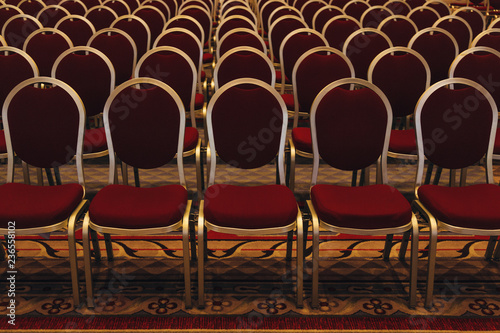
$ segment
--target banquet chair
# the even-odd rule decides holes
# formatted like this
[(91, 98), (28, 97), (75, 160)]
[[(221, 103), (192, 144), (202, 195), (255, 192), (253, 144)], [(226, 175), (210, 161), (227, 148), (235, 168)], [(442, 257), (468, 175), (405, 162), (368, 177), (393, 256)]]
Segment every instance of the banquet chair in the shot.
[(382, 21), (393, 14), (389, 9), (383, 6), (372, 6), (365, 10), (360, 18), (360, 22), (363, 28), (377, 28)]
[(313, 19), (316, 13), (322, 8), (329, 5), (328, 4), (328, 3), (322, 0), (309, 0), (303, 5), (301, 10), (304, 20), (307, 24), (309, 28), (314, 29), (313, 24)]
[(45, 27), (54, 28), (57, 23), (60, 19), (66, 16), (71, 15), (68, 10), (58, 5), (49, 5), (44, 8), (36, 15), (36, 19)]
[(350, 16), (356, 19), (356, 20), (360, 21), (361, 17), (362, 17), (363, 13), (371, 7), (368, 3), (367, 1), (361, 0), (350, 0), (342, 9), (345, 14)]
[(2, 29), (2, 28), (9, 18), (19, 14), (23, 14), (23, 13), (18, 7), (11, 5), (0, 5), (0, 29)]
[(221, 38), (230, 31), (239, 28), (244, 28), (257, 31), (257, 27), (254, 22), (247, 18), (243, 16), (235, 15), (236, 16), (231, 16), (224, 19), (220, 21), (216, 29), (214, 39), (215, 37), (215, 46), (219, 43)]
[(31, 56), (37, 65), (39, 70), (40, 76), (50, 76), (53, 64), (59, 55), (66, 50), (73, 47), (73, 44), (68, 36), (59, 30), (54, 28), (43, 28), (33, 31), (26, 39), (23, 46), (23, 50)]
[(216, 51), (215, 63), (217, 63), (222, 56), (227, 52), (237, 47), (243, 46), (252, 47), (257, 49), (267, 54), (267, 47), (264, 41), (257, 31), (251, 29), (243, 28), (238, 28), (229, 31), (223, 36), (217, 44)]
[[(269, 28), (268, 36), (271, 59), (273, 62), (279, 65), (281, 63), (280, 56), (280, 49), (283, 39), (291, 32), (297, 29), (307, 28), (307, 26), (303, 19), (299, 17), (291, 15), (287, 15), (280, 17), (275, 21), (274, 21)], [(277, 76), (277, 79), (280, 83), (281, 79), (281, 76)], [(278, 74), (281, 75), (281, 72)]]
[(473, 37), (473, 34), (471, 28), (465, 19), (458, 16), (449, 15), (439, 18), (433, 25), (433, 27), (441, 28), (451, 33), (455, 39), (457, 43), (459, 48), (459, 53), (465, 50), (469, 47)]
[(451, 9), (448, 3), (445, 2), (441, 0), (427, 0), (423, 6), (429, 7), (434, 9), (439, 13), (440, 17), (451, 15)]
[(46, 7), (46, 5), (43, 1), (39, 0), (23, 0), (19, 2), (18, 7), (23, 13), (29, 15), (33, 17), (36, 17), (38, 13)]
[(261, 37), (264, 38), (269, 33), (270, 25), (269, 17), (275, 10), (284, 6), (287, 6), (286, 2), (279, 0), (269, 0), (263, 4), (258, 13), (259, 23), (259, 27), (261, 31)]
[(133, 39), (126, 33), (121, 30), (113, 28), (106, 28), (96, 32), (88, 41), (87, 46), (97, 49), (106, 55), (111, 62), (115, 71), (115, 85), (117, 86), (131, 78), (133, 75), (137, 59), (137, 50)]
[[(2, 113), (8, 152), (7, 183), (0, 186), (0, 233), (7, 235), (8, 227), (15, 223), (16, 236), (43, 234), (67, 228), (73, 305), (78, 308), (80, 301), (77, 260), (75, 240), (75, 224), (82, 214), (86, 206), (84, 176), (82, 166), (82, 156), (85, 116), (85, 109), (80, 99), (74, 90), (64, 82), (49, 77), (37, 77), (23, 81), (14, 87), (7, 97), (3, 106)], [(68, 164), (68, 170), (76, 171), (77, 182), (54, 186), (31, 185), (28, 176), (25, 183), (14, 183), (14, 160), (15, 156), (25, 164), (35, 167), (40, 177), (44, 168), (56, 168)]]
[(153, 0), (145, 0), (147, 1), (143, 1), (141, 5), (143, 6), (147, 5), (148, 6), (152, 6), (160, 10), (164, 16), (167, 21), (174, 17), (176, 14), (177, 8), (177, 4), (175, 0), (171, 1)]
[[(157, 169), (168, 163), (176, 156), (182, 156), (185, 126), (185, 115), (183, 103), (173, 89), (164, 83), (150, 78), (137, 78), (128, 81), (117, 87), (109, 97), (105, 105), (104, 120), (110, 153), (109, 184), (99, 191), (93, 199), (83, 222), (83, 242), (87, 299), (87, 307), (94, 308), (94, 301), (89, 233), (92, 230), (107, 234), (130, 235), (142, 235), (163, 234), (180, 229), (182, 233), (182, 244), (184, 268), (184, 284), (186, 309), (191, 307), (190, 267), (188, 229), (191, 206), (185, 180), (182, 158), (177, 159), (176, 167), (178, 175), (172, 184), (146, 188), (129, 187), (127, 183), (120, 185), (115, 182), (117, 158), (124, 164), (144, 169)], [(145, 96), (132, 107), (125, 100), (132, 95)], [(124, 116), (123, 110), (128, 113)]]
[(152, 6), (140, 6), (131, 14), (137, 16), (142, 19), (146, 22), (150, 30), (151, 36), (151, 43), (153, 44), (157, 38), (162, 32), (166, 23), (166, 19), (163, 14), (159, 9)]
[(86, 5), (80, 0), (64, 0), (59, 3), (59, 5), (69, 11), (71, 15), (77, 15), (84, 16), (86, 13), (88, 9)]
[(394, 15), (398, 15), (407, 16), (411, 10), (412, 9), (409, 4), (405, 1), (401, 0), (388, 0), (384, 5), (384, 7), (388, 8), (389, 10), (393, 12)]
[(29, 15), (23, 14), (19, 14), (11, 17), (6, 21), (2, 28), (1, 34), (5, 39), (8, 45), (22, 49), (24, 42), (29, 35), (35, 30), (43, 28), (42, 24), (38, 20), (33, 17)]
[(460, 17), (467, 21), (471, 29), (473, 34), (473, 39), (480, 33), (485, 30), (486, 26), (486, 21), (484, 15), (478, 9), (471, 7), (463, 7), (456, 10), (452, 15)]
[(470, 48), (481, 46), (492, 48), (498, 51), (500, 51), (500, 28), (492, 28), (484, 31), (477, 35), (471, 43)]
[(414, 22), (413, 22), (405, 16), (399, 15), (392, 15), (381, 21), (377, 29), (383, 32), (390, 38), (393, 45), (396, 46), (406, 47), (413, 36), (417, 33), (418, 29)]
[(336, 16), (340, 15), (344, 15), (344, 13), (342, 9), (338, 7), (327, 5), (318, 10), (315, 14), (313, 18), (313, 29), (317, 30), (318, 32), (322, 32), (324, 27), (328, 21)]
[[(311, 183), (310, 198), (307, 202), (312, 217), (313, 229), (313, 265), (312, 308), (318, 308), (319, 278), (320, 228), (333, 232), (360, 235), (384, 235), (402, 233), (412, 236), (409, 293), (409, 307), (414, 308), (416, 303), (417, 266), (418, 244), (418, 226), (416, 217), (412, 213), (410, 204), (400, 192), (387, 184), (387, 151), (392, 121), (392, 115), (390, 103), (381, 90), (365, 80), (349, 78), (336, 81), (324, 88), (314, 101), (311, 110), (311, 126), (313, 154), (313, 171)], [(355, 187), (332, 184), (317, 184), (320, 158), (333, 168), (350, 171), (363, 169), (375, 163), (377, 167), (377, 184)], [(351, 90), (342, 88), (353, 84), (364, 88)], [(399, 255), (402, 260), (407, 248), (402, 246)], [(383, 257), (388, 258), (390, 247), (385, 247)]]
[(221, 21), (230, 16), (236, 15), (243, 16), (249, 19), (256, 25), (258, 24), (258, 20), (255, 14), (251, 9), (246, 6), (242, 6), (240, 5), (238, 6), (232, 7), (225, 11), (223, 15), (221, 15), (220, 20)]
[(74, 46), (85, 46), (92, 35), (96, 33), (95, 28), (89, 20), (83, 16), (77, 15), (69, 15), (64, 17), (56, 23), (55, 28), (65, 33), (71, 40)]
[(119, 29), (127, 33), (134, 41), (136, 46), (138, 59), (150, 49), (151, 41), (151, 33), (147, 24), (144, 20), (136, 16), (132, 15), (125, 15), (119, 17), (112, 23), (110, 27)]
[(358, 30), (362, 28), (360, 22), (353, 18), (347, 15), (338, 15), (329, 20), (324, 26), (322, 33), (325, 37), (331, 47), (334, 47), (342, 51), (345, 42), (348, 37), (353, 33)]
[(418, 27), (419, 31), (432, 26), (440, 17), (439, 13), (434, 9), (430, 7), (424, 6), (414, 7), (408, 14), (407, 17), (413, 21)]
[(205, 49), (211, 48), (209, 44), (212, 38), (212, 33), (213, 27), (212, 22), (212, 18), (209, 12), (201, 7), (193, 6), (187, 6), (182, 9), (182, 11), (179, 11), (179, 15), (185, 15), (193, 18), (202, 26), (204, 34), (204, 38), (203, 43)]
[(85, 15), (85, 19), (86, 18), (92, 23), (96, 31), (98, 31), (102, 29), (109, 28), (112, 23), (118, 18), (117, 14), (109, 7), (100, 5), (101, 6), (95, 6), (89, 9)]
[[(500, 198), (500, 186), (493, 184), (492, 153), (498, 118), (497, 106), (488, 91), (476, 82), (462, 78), (451, 78), (439, 82), (430, 87), (422, 96), (415, 111), (416, 134), (418, 151), (417, 173), (415, 187), (416, 200), (412, 204), (414, 211), (418, 212), (429, 227), (428, 264), (426, 285), (425, 307), (429, 308), (433, 306), (433, 296), (438, 230), (446, 230), (460, 234), (470, 234), (482, 236), (500, 236), (498, 221), (500, 214), (500, 207), (497, 203)], [(430, 185), (422, 185), (424, 158), (438, 166), (450, 170), (450, 186)], [(458, 187), (455, 179), (456, 171), (473, 165), (484, 158), (486, 181), (466, 186), (462, 177)], [(449, 121), (447, 115), (458, 106), (461, 107), (462, 113)]]
[[(205, 256), (206, 250), (205, 229), (228, 234), (247, 235), (282, 234), (297, 230), (297, 252), (296, 281), (297, 307), (303, 307), (303, 238), (302, 217), (293, 193), (285, 184), (283, 161), (287, 127), (287, 113), (286, 106), (276, 90), (262, 81), (249, 78), (243, 78), (229, 82), (216, 91), (208, 106), (207, 115), (207, 126), (209, 139), (208, 170), (208, 187), (200, 204), (198, 220), (198, 307), (203, 308), (205, 304), (204, 290), (205, 284)], [(238, 180), (229, 176), (225, 177), (223, 183), (216, 179), (216, 168), (219, 160), (228, 164), (229, 172), (243, 172), (263, 167), (276, 159), (280, 184), (264, 184), (253, 186), (236, 185)], [(248, 138), (254, 136), (258, 138), (259, 149), (254, 149)]]
[[(203, 95), (196, 93), (197, 81), (197, 73), (195, 65), (187, 54), (177, 48), (168, 46), (161, 46), (149, 51), (138, 61), (134, 75), (135, 78), (148, 77), (159, 80), (169, 85), (179, 96), (183, 104), (183, 108), (190, 117), (191, 123), (191, 127), (186, 127), (185, 132), (183, 157), (195, 155), (197, 185), (198, 195), (201, 196), (204, 188), (203, 179), (203, 162), (201, 154), (201, 138), (197, 129), (195, 111), (195, 98), (203, 98)], [(205, 107), (203, 107), (203, 113), (205, 113)]]
[(288, 156), (287, 165), (289, 169), (287, 174), (288, 185), (291, 190), (295, 192), (295, 167), (296, 155), (308, 158), (312, 158), (312, 146), (311, 131), (309, 126), (303, 127), (299, 127), (299, 118), (309, 118), (311, 107), (315, 98), (323, 88), (333, 81), (344, 78), (355, 77), (355, 72), (350, 60), (342, 53), (336, 49), (331, 47), (318, 47), (310, 49), (300, 56), (295, 65), (292, 74), (294, 106), (293, 123), (291, 135), (289, 142), (290, 151)]
[(108, 7), (114, 11), (117, 15), (118, 17), (128, 15), (130, 15), (132, 11), (131, 10), (129, 6), (125, 1), (121, 0), (105, 0), (107, 1), (103, 1), (102, 6)]

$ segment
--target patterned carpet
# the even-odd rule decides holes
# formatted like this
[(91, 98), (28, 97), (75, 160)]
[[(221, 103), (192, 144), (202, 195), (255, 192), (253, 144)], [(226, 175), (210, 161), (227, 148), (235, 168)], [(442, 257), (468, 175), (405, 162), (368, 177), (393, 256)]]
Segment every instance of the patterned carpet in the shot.
[[(320, 309), (310, 309), (311, 281), (311, 239), (307, 242), (305, 269), (305, 304), (303, 309), (295, 308), (293, 288), (295, 261), (285, 261), (286, 238), (282, 236), (269, 236), (252, 238), (210, 233), (208, 237), (209, 258), (206, 264), (206, 309), (186, 309), (183, 301), (182, 256), (180, 235), (141, 237), (112, 237), (114, 261), (107, 261), (104, 244), (101, 240), (102, 261), (93, 265), (96, 295), (96, 309), (91, 310), (84, 305), (74, 309), (72, 302), (67, 245), (64, 233), (18, 238), (17, 282), (16, 289), (16, 315), (24, 317), (53, 316), (84, 316), (91, 318), (106, 316), (236, 316), (248, 328), (258, 328), (263, 319), (279, 316), (296, 317), (346, 316), (351, 317), (394, 317), (415, 318), (498, 317), (500, 313), (500, 267), (498, 261), (487, 261), (483, 258), (487, 243), (486, 238), (445, 233), (439, 238), (436, 270), (435, 305), (430, 310), (423, 307), (427, 259), (427, 228), (422, 223), (419, 249), (418, 304), (414, 310), (407, 307), (409, 252), (404, 262), (397, 260), (401, 237), (395, 236), (390, 261), (382, 261), (383, 237), (362, 237), (321, 233), (320, 292)], [(411, 199), (416, 165), (393, 162), (389, 163), (389, 182)], [(87, 183), (87, 196), (92, 197), (98, 189), (106, 185), (108, 169), (106, 159), (85, 162), (85, 175)], [(264, 173), (221, 172), (221, 176), (247, 184), (274, 182), (274, 169), (270, 168)], [(311, 167), (309, 161), (300, 159), (297, 171), (297, 197), (302, 200), (307, 193)], [(170, 174), (168, 170), (141, 173), (141, 186), (153, 186), (166, 182)], [(330, 171), (322, 167), (320, 182), (350, 183), (350, 174)], [(471, 183), (481, 180), (484, 170), (480, 165), (469, 170), (468, 178)], [(194, 164), (187, 162), (186, 167), (189, 188), (196, 189)], [(84, 296), (82, 246), (79, 240), (77, 245), (82, 296)], [(6, 289), (6, 267), (1, 265), (0, 288)], [(9, 299), (4, 295), (0, 302), (0, 314), (5, 315)], [(191, 268), (194, 295), (196, 295), (196, 261)], [(63, 179), (72, 177), (68, 169), (62, 168), (61, 173)], [(4, 177), (6, 168), (4, 163), (0, 168), (0, 177)], [(500, 177), (500, 166), (495, 169), (496, 182)], [(415, 329), (421, 329), (423, 324), (415, 320)], [(191, 220), (196, 221), (197, 215), (195, 206)], [(15, 180), (22, 179), (19, 172)], [(304, 210), (306, 221), (309, 214)]]

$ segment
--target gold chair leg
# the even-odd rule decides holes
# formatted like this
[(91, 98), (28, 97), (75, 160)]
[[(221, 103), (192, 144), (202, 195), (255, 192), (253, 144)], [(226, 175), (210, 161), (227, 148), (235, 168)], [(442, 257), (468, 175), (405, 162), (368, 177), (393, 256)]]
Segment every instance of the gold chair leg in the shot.
[(183, 255), (184, 273), (185, 295), (185, 305), (186, 309), (192, 309), (191, 284), (191, 269), (190, 265), (189, 232), (189, 215), (191, 208), (192, 201), (189, 199), (186, 209), (183, 220), (182, 232), (183, 244)]
[(433, 303), (433, 294), (435, 274), (435, 267), (437, 244), (437, 224), (436, 220), (432, 217), (430, 217), (429, 222), (430, 229), (429, 236), (429, 245), (428, 268), (428, 273), (427, 282), (426, 293), (425, 308), (431, 308)]
[(197, 192), (198, 200), (201, 200), (203, 195), (204, 183), (203, 166), (203, 162), (201, 152), (201, 139), (199, 139), (199, 141), (195, 151), (196, 176), (197, 180)]
[(319, 221), (311, 201), (308, 199), (307, 204), (311, 213), (312, 227), (313, 238), (312, 247), (312, 260), (313, 264), (312, 273), (312, 299), (311, 304), (312, 308), (319, 308), (319, 259)]
[(94, 308), (93, 282), (92, 279), (91, 253), (89, 234), (89, 219), (90, 221), (89, 212), (85, 216), (82, 228), (82, 236), (84, 256), (84, 264), (85, 276), (87, 299), (87, 306), (90, 308)]
[(202, 199), (200, 202), (198, 221), (198, 308), (202, 310), (205, 306), (204, 285), (204, 263), (205, 257), (204, 224), (204, 215), (203, 208), (204, 202)]
[(418, 222), (414, 214), (412, 214), (412, 224), (411, 237), (412, 241), (411, 248), (411, 255), (410, 274), (410, 278), (409, 307), (412, 309), (416, 307), (416, 293), (417, 289), (418, 267), (418, 253), (419, 235)]
[(74, 306), (77, 307), (80, 305), (80, 292), (79, 288), (78, 267), (76, 248), (75, 235), (75, 227), (76, 219), (79, 217), (80, 213), (86, 205), (86, 201), (82, 201), (75, 211), (70, 217), (68, 221), (67, 231), (68, 239), (69, 253), (70, 267), (72, 287)]
[(288, 231), (287, 235), (286, 250), (286, 261), (291, 261), (292, 255), (293, 237), (293, 230), (289, 231)]
[(303, 274), (304, 266), (303, 268), (304, 258), (304, 249), (303, 222), (302, 215), (299, 210), (297, 221), (297, 308), (303, 308)]
[(113, 261), (114, 257), (112, 244), (110, 234), (104, 233), (105, 249), (106, 247), (107, 259), (109, 261)]

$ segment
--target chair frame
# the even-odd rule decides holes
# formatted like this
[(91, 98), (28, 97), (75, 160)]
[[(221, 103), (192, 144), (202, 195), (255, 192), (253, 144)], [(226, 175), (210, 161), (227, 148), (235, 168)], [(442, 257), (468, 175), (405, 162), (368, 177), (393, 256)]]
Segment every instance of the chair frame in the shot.
[[(459, 16), (451, 15), (446, 16), (442, 17), (435, 22), (432, 27), (438, 27), (439, 29), (439, 23), (440, 23), (447, 20), (457, 20), (465, 24), (468, 29), (469, 33), (469, 40), (467, 46), (467, 48), (471, 46), (470, 45), (473, 39), (473, 34), (472, 30), (470, 26), (466, 20)], [(445, 30), (447, 29), (442, 28)], [(458, 40), (457, 43), (458, 45)]]
[[(336, 6), (328, 5), (327, 5), (316, 12), (313, 18), (313, 29), (319, 31), (316, 26), (316, 21), (318, 17), (321, 13), (323, 11), (331, 9), (335, 10), (339, 10), (342, 15), (344, 15), (345, 14), (342, 8)], [(335, 16), (331, 17), (331, 18), (335, 17)], [(303, 17), (302, 20), (304, 20)], [(326, 27), (326, 22), (325, 25)], [(335, 15), (337, 16), (339, 15)], [(324, 26), (323, 27), (324, 29)]]
[[(217, 44), (216, 52), (216, 56), (215, 58), (217, 62), (220, 61), (221, 56), (220, 53), (220, 47), (223, 43), (227, 37), (234, 33), (245, 32), (254, 36), (259, 39), (264, 50), (267, 52), (268, 49), (264, 41), (258, 33), (259, 32), (246, 28), (237, 28), (229, 31), (223, 36)], [(215, 64), (214, 68), (217, 65)]]

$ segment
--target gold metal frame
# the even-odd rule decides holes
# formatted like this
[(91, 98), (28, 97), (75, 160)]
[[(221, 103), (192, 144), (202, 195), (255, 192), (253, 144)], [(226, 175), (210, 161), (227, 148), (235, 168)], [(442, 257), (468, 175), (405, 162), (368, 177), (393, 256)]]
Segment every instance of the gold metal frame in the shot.
[[(246, 28), (236, 28), (229, 31), (217, 42), (216, 47), (216, 52), (214, 62), (214, 71), (219, 61), (220, 62), (222, 58), (220, 54), (220, 47), (228, 36), (235, 33), (244, 32), (254, 35), (259, 38), (260, 41), (264, 51), (267, 52), (267, 46), (266, 46), (264, 41), (261, 37), (256, 31)], [(233, 48), (231, 51), (234, 50)]]

